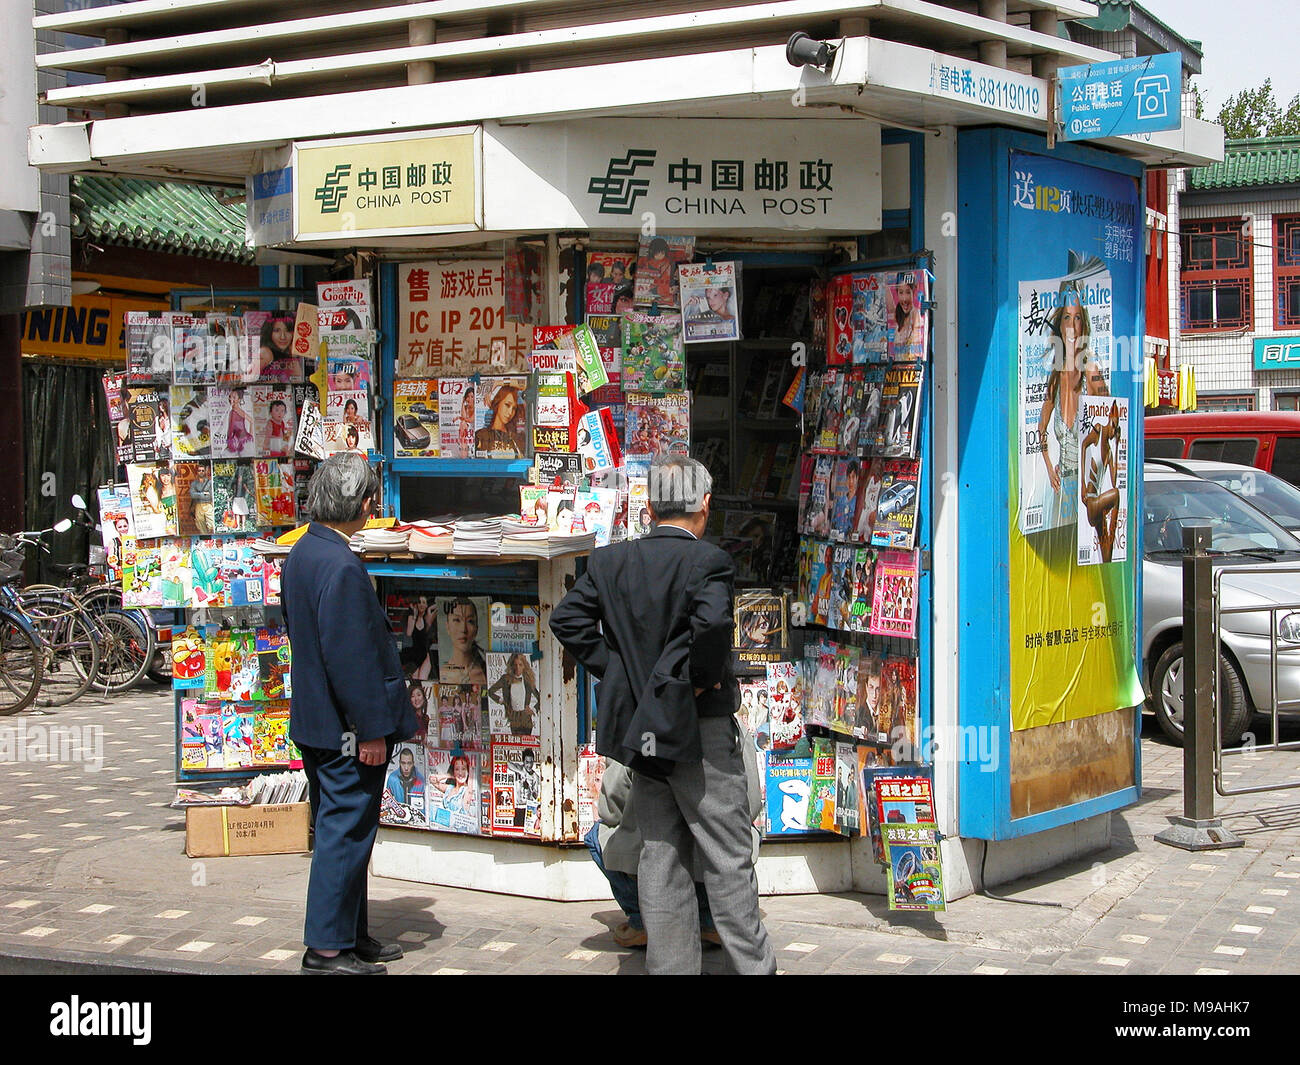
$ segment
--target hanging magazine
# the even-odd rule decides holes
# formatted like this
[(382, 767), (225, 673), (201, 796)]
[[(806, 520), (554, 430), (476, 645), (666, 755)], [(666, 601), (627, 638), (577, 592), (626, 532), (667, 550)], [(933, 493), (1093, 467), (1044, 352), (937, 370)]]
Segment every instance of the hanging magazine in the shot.
[(924, 368), (920, 363), (889, 367), (886, 371), (882, 399), (882, 406), (876, 441), (875, 454), (887, 457), (916, 457), (919, 446), (919, 424)]
[(920, 458), (912, 459), (878, 459), (880, 472), (879, 491), (871, 540), (874, 546), (901, 549), (910, 549), (915, 546), (916, 522), (919, 499)]
[(888, 328), (889, 332), (888, 349), (889, 361), (897, 363), (924, 360), (927, 356), (927, 344), (929, 316), (925, 308), (928, 298), (928, 274), (925, 270), (901, 271), (887, 289)]
[(734, 262), (709, 262), (702, 264), (682, 264), (678, 269), (684, 328), (683, 339), (685, 343), (740, 340), (739, 291), (737, 287), (736, 266)]
[(918, 560), (916, 551), (889, 550), (881, 552), (877, 561), (870, 627), (870, 632), (876, 635), (915, 638), (918, 571)]
[(682, 343), (682, 316), (672, 312), (658, 315), (629, 310), (624, 316), (622, 332), (622, 384), (625, 392), (676, 392), (685, 388), (685, 361)]

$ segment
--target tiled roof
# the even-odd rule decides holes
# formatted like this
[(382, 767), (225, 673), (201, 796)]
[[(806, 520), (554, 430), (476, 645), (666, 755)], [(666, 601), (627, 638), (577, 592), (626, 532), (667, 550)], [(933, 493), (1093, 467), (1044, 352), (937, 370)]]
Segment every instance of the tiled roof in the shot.
[(71, 197), (74, 235), (100, 242), (212, 259), (251, 263), (254, 255), (245, 245), (245, 206), (243, 202), (227, 203), (232, 191), (213, 186), (96, 175), (81, 175), (71, 178)]
[(1223, 162), (1188, 170), (1188, 188), (1194, 190), (1227, 189), (1300, 183), (1300, 137), (1285, 136), (1226, 141)]

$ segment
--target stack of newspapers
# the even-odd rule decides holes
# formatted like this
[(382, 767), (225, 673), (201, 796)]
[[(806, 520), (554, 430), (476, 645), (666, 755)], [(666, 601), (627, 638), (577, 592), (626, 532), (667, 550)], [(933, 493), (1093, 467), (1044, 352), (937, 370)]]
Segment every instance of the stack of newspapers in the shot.
[(501, 554), (548, 558), (573, 552), (588, 551), (594, 547), (595, 532), (571, 533), (567, 534), (528, 522), (517, 517), (503, 519), (501, 547)]
[(408, 533), (403, 528), (393, 527), (389, 528), (364, 528), (351, 536), (350, 545), (353, 550), (363, 553), (380, 553), (387, 554), (407, 551), (408, 545)]
[(455, 521), (453, 529), (453, 554), (460, 556), (495, 556), (501, 554), (502, 540), (502, 517), (483, 517), (462, 519)]

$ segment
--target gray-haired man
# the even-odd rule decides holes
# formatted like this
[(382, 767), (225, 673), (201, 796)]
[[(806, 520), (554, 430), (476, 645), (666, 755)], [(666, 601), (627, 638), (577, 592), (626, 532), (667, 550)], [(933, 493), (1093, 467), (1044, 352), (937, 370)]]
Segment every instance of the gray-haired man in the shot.
[(643, 837), (637, 891), (647, 934), (647, 969), (652, 973), (697, 973), (701, 970), (698, 913), (691, 868), (697, 854), (717, 930), (730, 964), (741, 974), (774, 974), (776, 960), (759, 916), (743, 758), (747, 756), (735, 718), (737, 687), (731, 668), (733, 566), (728, 554), (701, 539), (707, 526), (712, 484), (708, 471), (696, 460), (675, 456), (655, 461), (649, 475), (650, 508), (656, 523), (651, 535), (594, 551), (583, 574), (552, 613), (550, 625), (560, 643), (602, 681), (597, 688), (597, 749), (634, 770), (632, 793)]

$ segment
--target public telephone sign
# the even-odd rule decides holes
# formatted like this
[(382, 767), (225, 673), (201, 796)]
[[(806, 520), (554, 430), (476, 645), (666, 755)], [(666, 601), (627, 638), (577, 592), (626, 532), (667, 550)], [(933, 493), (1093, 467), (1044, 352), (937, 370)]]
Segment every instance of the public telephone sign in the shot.
[(1178, 129), (1181, 123), (1182, 61), (1177, 52), (1062, 68), (1058, 71), (1061, 118), (1064, 140), (1080, 140), (1140, 134)]

